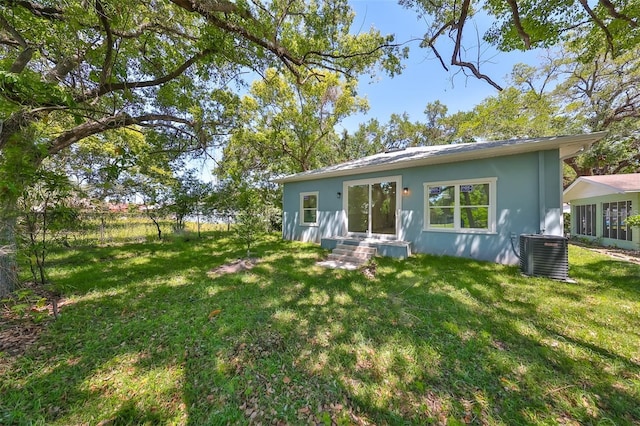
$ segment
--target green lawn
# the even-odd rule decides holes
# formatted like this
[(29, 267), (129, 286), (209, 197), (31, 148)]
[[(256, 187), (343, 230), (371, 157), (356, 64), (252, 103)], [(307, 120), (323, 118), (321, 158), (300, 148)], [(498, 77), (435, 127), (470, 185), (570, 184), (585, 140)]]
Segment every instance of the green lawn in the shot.
[(577, 283), (522, 277), (517, 268), (455, 258), (418, 255), (404, 261), (377, 257), (376, 279), (368, 279), (361, 272), (321, 269), (314, 263), (327, 254), (316, 245), (280, 241), (275, 235), (263, 238), (254, 250), (261, 261), (253, 270), (215, 277), (207, 274), (211, 269), (243, 256), (244, 249), (219, 233), (197, 239), (96, 248), (68, 249), (51, 254), (51, 277), (68, 299), (58, 320), (50, 322), (38, 341), (21, 358), (0, 360), (0, 424), (94, 425), (145, 424), (306, 424), (312, 421), (324, 424), (640, 424), (640, 266), (610, 259), (577, 247), (570, 247), (570, 275)]

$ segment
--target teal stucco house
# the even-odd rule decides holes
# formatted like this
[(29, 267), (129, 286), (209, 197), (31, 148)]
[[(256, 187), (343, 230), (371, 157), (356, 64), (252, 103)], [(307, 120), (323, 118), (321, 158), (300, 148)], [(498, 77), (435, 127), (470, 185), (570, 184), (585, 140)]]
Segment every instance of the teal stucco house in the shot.
[(640, 173), (592, 176), (584, 176), (577, 179), (564, 191), (563, 198), (565, 203), (569, 203), (571, 207), (571, 234), (597, 242), (604, 246), (614, 246), (634, 250), (640, 250), (640, 233), (638, 229), (634, 229), (626, 223), (626, 218), (633, 215), (640, 214)]
[(562, 196), (562, 160), (575, 155), (604, 136), (604, 132), (580, 135), (418, 147), (382, 153), (332, 166), (287, 176), (275, 181), (283, 185), (283, 239), (318, 242), (327, 249), (334, 249), (338, 243), (365, 241), (376, 246), (380, 255), (407, 257), (413, 252), (458, 256), (507, 264), (518, 264), (517, 246), (519, 234), (563, 235)]

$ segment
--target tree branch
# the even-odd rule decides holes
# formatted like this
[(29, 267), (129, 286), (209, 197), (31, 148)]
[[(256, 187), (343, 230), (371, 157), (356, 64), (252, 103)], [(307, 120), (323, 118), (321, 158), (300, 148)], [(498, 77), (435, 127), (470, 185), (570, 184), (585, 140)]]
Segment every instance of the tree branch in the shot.
[(2, 13), (0, 13), (0, 26), (4, 28), (13, 38), (21, 47), (25, 48), (29, 47), (27, 43), (20, 33), (8, 22)]
[(607, 11), (612, 17), (626, 21), (634, 28), (638, 28), (638, 22), (635, 20), (624, 14), (620, 13), (616, 10), (614, 5), (608, 0), (599, 0), (599, 2)]
[(222, 0), (206, 1), (204, 5), (202, 1), (194, 0), (170, 0), (175, 4), (184, 9), (190, 12), (197, 12), (202, 14), (221, 13), (235, 14), (248, 19), (253, 19), (253, 18), (247, 9), (240, 8), (235, 4), (226, 0)]
[(83, 102), (89, 99), (98, 97), (111, 92), (119, 90), (132, 89), (147, 87), (152, 87), (160, 85), (170, 81), (180, 75), (192, 65), (200, 59), (214, 52), (214, 49), (206, 49), (191, 57), (177, 68), (165, 75), (156, 79), (152, 80), (132, 82), (105, 83), (91, 91), (77, 98), (75, 102)]
[(73, 56), (64, 58), (58, 62), (54, 68), (47, 73), (44, 77), (46, 81), (51, 82), (56, 82), (61, 81), (75, 68), (79, 65), (81, 60), (83, 56), (75, 55)]
[(84, 123), (64, 132), (57, 137), (50, 141), (47, 154), (51, 155), (55, 154), (62, 150), (87, 137), (108, 130), (115, 129), (137, 124), (144, 125), (153, 122), (168, 122), (179, 123), (191, 126), (192, 122), (182, 118), (164, 114), (149, 114), (133, 117), (125, 113), (121, 113), (97, 120)]
[(582, 6), (587, 12), (597, 26), (601, 28), (605, 35), (609, 49), (613, 53), (615, 53), (615, 50), (613, 42), (613, 38), (610, 32), (604, 23), (595, 13), (588, 4), (587, 0), (578, 0)]
[(456, 25), (456, 31), (457, 31), (454, 50), (451, 60), (452, 65), (460, 66), (464, 68), (469, 68), (476, 78), (484, 80), (499, 91), (503, 90), (501, 86), (500, 86), (489, 77), (487, 75), (480, 73), (478, 68), (472, 63), (461, 60), (460, 55), (462, 36), (464, 24), (467, 18), (470, 4), (470, 0), (463, 0), (459, 18)]
[(455, 21), (456, 20), (452, 19), (448, 21), (432, 36), (430, 38), (427, 42), (427, 40), (423, 41), (424, 44), (426, 41), (426, 45), (430, 45), (434, 43), (438, 37), (442, 35), (447, 29), (452, 27), (455, 25)]
[(129, 39), (138, 38), (144, 34), (148, 30), (161, 30), (165, 33), (173, 34), (192, 41), (198, 41), (199, 38), (174, 28), (155, 22), (147, 22), (142, 24), (128, 32), (122, 31), (115, 29), (111, 28), (112, 34), (123, 39)]
[(18, 56), (9, 69), (9, 72), (18, 74), (22, 72), (30, 61), (33, 55), (34, 49), (30, 47), (25, 48)]
[[(271, 52), (278, 57), (292, 74), (296, 77), (298, 81), (302, 81), (302, 77), (300, 73), (295, 67), (305, 65), (302, 59), (294, 57), (288, 50), (275, 41), (269, 41), (249, 32), (246, 28), (236, 24), (227, 20), (223, 20), (211, 13), (202, 9), (190, 9), (196, 11), (206, 18), (208, 22), (221, 29), (230, 33), (238, 35), (247, 40)], [(185, 2), (192, 3), (188, 0), (170, 0), (175, 4), (180, 5)]]
[(614, 169), (610, 171), (610, 174), (617, 174), (623, 172), (625, 168), (636, 165), (636, 164), (640, 163), (640, 143), (636, 142), (631, 145), (636, 147), (636, 154), (627, 159), (619, 162)]
[(20, 44), (16, 41), (10, 38), (0, 35), (0, 44), (2, 45), (9, 46), (13, 48), (17, 48), (20, 47)]
[(640, 109), (638, 109), (637, 101), (640, 99), (640, 93), (635, 95), (627, 98), (625, 103), (617, 107), (610, 112), (607, 117), (603, 119), (602, 126), (605, 129), (615, 122), (620, 122), (626, 119), (631, 118), (640, 118)]
[(348, 54), (337, 55), (329, 53), (324, 53), (316, 51), (309, 51), (305, 53), (302, 57), (301, 64), (307, 62), (308, 56), (314, 55), (320, 58), (341, 59), (347, 59), (370, 55), (374, 53), (379, 50), (389, 47), (396, 47), (402, 44), (383, 44), (385, 45), (380, 45), (368, 51), (363, 52), (359, 52)]
[(525, 31), (520, 19), (520, 16), (518, 6), (516, 0), (506, 0), (511, 9), (514, 24), (517, 31), (521, 39), (523, 40), (526, 50), (529, 50), (531, 45), (530, 35)]
[(105, 42), (106, 48), (103, 64), (100, 77), (100, 85), (104, 86), (109, 75), (110, 75), (113, 64), (113, 35), (111, 29), (110, 23), (103, 6), (100, 0), (95, 0), (95, 9), (99, 19), (104, 29), (106, 38)]
[(3, 4), (9, 7), (13, 7), (20, 6), (26, 9), (35, 16), (43, 18), (50, 20), (59, 20), (63, 19), (63, 11), (54, 7), (49, 7), (31, 3), (32, 2), (21, 0), (0, 0), (0, 4)]
[(28, 45), (26, 41), (18, 31), (6, 20), (4, 16), (0, 12), (0, 27), (4, 28), (13, 38), (13, 40), (19, 46), (23, 48), (22, 52), (18, 56), (9, 69), (9, 72), (16, 73), (21, 73), (27, 65), (31, 59), (34, 51), (34, 49)]
[(434, 53), (444, 69), (448, 72), (449, 70), (440, 54), (436, 48), (435, 45), (431, 44), (429, 44), (430, 47)]

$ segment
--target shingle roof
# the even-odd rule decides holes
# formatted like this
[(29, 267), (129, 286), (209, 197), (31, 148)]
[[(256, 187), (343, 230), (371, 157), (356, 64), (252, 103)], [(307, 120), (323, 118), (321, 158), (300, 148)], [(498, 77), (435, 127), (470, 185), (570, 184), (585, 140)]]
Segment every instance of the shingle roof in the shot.
[(610, 187), (621, 192), (640, 192), (640, 173), (634, 173), (632, 174), (600, 175), (596, 176), (585, 176), (578, 178), (585, 181), (609, 186)]
[(571, 202), (572, 200), (614, 194), (635, 193), (640, 192), (640, 173), (632, 174), (601, 175), (595, 176), (581, 176), (563, 191), (563, 202)]
[(412, 167), (510, 155), (528, 152), (556, 149), (560, 149), (560, 159), (569, 158), (605, 136), (607, 132), (598, 132), (589, 134), (523, 139), (444, 145), (417, 147), (377, 154), (335, 165), (291, 175), (273, 181), (283, 183), (301, 181), (379, 171), (384, 171)]

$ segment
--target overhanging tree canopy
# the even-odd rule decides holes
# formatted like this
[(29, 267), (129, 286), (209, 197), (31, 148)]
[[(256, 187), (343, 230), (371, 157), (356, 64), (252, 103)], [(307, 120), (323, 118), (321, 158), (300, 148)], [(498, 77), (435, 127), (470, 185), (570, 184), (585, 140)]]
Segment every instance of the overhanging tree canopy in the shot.
[(380, 62), (391, 72), (399, 71), (397, 50), (389, 44), (391, 39), (373, 31), (352, 35), (349, 30), (353, 15), (345, 0), (330, 0), (317, 2), (257, 1), (232, 3), (227, 1), (183, 0), (144, 2), (125, 2), (114, 0), (84, 0), (52, 1), (0, 0), (0, 119), (0, 151), (12, 142), (17, 143), (26, 128), (36, 126), (41, 157), (54, 154), (84, 138), (107, 130), (135, 124), (144, 127), (161, 127), (182, 141), (183, 150), (203, 149), (209, 137), (226, 132), (232, 114), (225, 108), (233, 97), (228, 87), (241, 73), (249, 69), (259, 72), (270, 66), (284, 67), (300, 81), (316, 76), (315, 69), (328, 69), (354, 76)]

